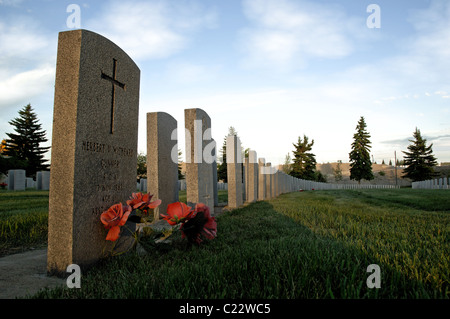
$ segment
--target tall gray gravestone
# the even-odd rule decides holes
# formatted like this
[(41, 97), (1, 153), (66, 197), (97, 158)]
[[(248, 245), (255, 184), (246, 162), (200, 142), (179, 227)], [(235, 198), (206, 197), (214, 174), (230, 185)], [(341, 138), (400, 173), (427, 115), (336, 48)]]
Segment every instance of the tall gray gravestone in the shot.
[(243, 201), (246, 202), (248, 201), (248, 196), (249, 180), (249, 176), (248, 171), (249, 173), (249, 159), (250, 158), (246, 157), (243, 159), (242, 170), (242, 176), (243, 174), (242, 183), (242, 187)]
[(7, 181), (8, 190), (14, 190), (14, 174), (15, 170), (8, 170)]
[[(140, 70), (129, 56), (114, 43), (98, 34), (85, 30), (76, 30), (59, 33), (55, 88), (52, 143), (49, 207), (47, 271), (52, 274), (65, 273), (68, 265), (76, 264), (83, 268), (91, 266), (112, 248), (112, 242), (106, 241), (107, 232), (100, 220), (101, 214), (111, 206), (120, 202), (124, 203), (135, 190), (136, 182), (138, 123)], [(115, 245), (118, 250), (125, 249), (124, 245)]]
[(215, 142), (212, 138), (211, 131), (211, 119), (204, 110), (197, 108), (192, 109), (185, 109), (185, 127), (186, 149), (186, 166), (187, 200), (187, 205), (193, 207), (198, 203), (202, 203), (208, 206), (212, 213), (214, 210), (214, 187), (213, 164), (215, 160), (214, 156), (215, 152)]
[(247, 198), (247, 202), (251, 203), (257, 201), (258, 197), (258, 166), (257, 155), (256, 151), (252, 150), (247, 151), (249, 155), (248, 160), (249, 158), (248, 169), (248, 187), (246, 187)]
[(214, 139), (212, 139), (214, 143), (214, 147), (212, 152), (213, 158), (212, 168), (213, 176), (213, 186), (214, 202), (214, 206), (218, 206), (218, 181), (217, 168), (217, 164), (216, 143)]
[(50, 186), (50, 171), (41, 171), (41, 190), (49, 190)]
[(242, 190), (243, 186), (242, 179), (242, 157), (240, 140), (237, 136), (233, 135), (234, 136), (227, 136), (226, 146), (227, 162), (228, 195), (228, 207), (233, 208), (237, 208), (243, 205), (243, 194)]
[(17, 169), (15, 170), (9, 170), (8, 173), (8, 189), (11, 190), (25, 190), (26, 186), (26, 171), (21, 169)]
[(270, 199), (273, 197), (272, 194), (272, 187), (273, 175), (271, 171), (272, 167), (270, 162), (269, 162), (265, 164), (264, 174), (266, 177), (266, 190), (265, 197), (266, 199)]
[(177, 122), (170, 114), (163, 112), (147, 113), (147, 176), (148, 180), (147, 185), (147, 191), (154, 196), (152, 199), (159, 199), (162, 201), (160, 206), (155, 209), (155, 220), (159, 218), (159, 213), (165, 213), (169, 204), (179, 201), (178, 192), (179, 187), (178, 182), (178, 164), (177, 129)]
[(36, 189), (38, 190), (42, 190), (42, 172), (40, 171), (36, 173)]
[(266, 197), (266, 183), (265, 164), (265, 159), (263, 158), (259, 158), (258, 161), (258, 200), (264, 200)]

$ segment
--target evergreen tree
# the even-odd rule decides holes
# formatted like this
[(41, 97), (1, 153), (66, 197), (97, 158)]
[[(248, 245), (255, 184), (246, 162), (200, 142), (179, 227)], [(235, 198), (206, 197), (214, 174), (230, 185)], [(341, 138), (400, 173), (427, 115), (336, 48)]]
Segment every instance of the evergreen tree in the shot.
[(225, 136), (224, 140), (221, 152), (222, 152), (222, 158), (220, 163), (218, 163), (217, 168), (217, 174), (218, 180), (223, 180), (224, 183), (227, 183), (227, 170), (226, 151), (226, 138)]
[(178, 179), (181, 180), (185, 179), (185, 177), (182, 173), (182, 153), (181, 149), (178, 149)]
[(15, 127), (15, 133), (6, 133), (10, 139), (6, 139), (6, 147), (2, 154), (11, 158), (18, 163), (23, 162), (25, 165), (21, 168), (26, 169), (27, 176), (35, 176), (36, 172), (38, 171), (47, 169), (49, 165), (45, 163), (44, 155), (51, 147), (40, 147), (40, 143), (48, 142), (45, 137), (46, 133), (38, 122), (37, 116), (34, 112), (30, 104), (29, 104), (19, 111), (19, 116), (8, 123)]
[(222, 154), (221, 159), (222, 157), (221, 163), (218, 163), (217, 168), (217, 174), (218, 180), (222, 180), (225, 183), (227, 183), (227, 171), (226, 150), (226, 146), (227, 136), (237, 136), (237, 132), (233, 126), (231, 126), (230, 125), (228, 134), (224, 137), (224, 140), (221, 152)]
[(434, 176), (434, 171), (433, 167), (437, 165), (436, 159), (432, 153), (432, 143), (427, 148), (426, 143), (426, 139), (422, 138), (420, 131), (416, 128), (415, 132), (413, 134), (414, 140), (408, 140), (412, 143), (407, 147), (409, 151), (402, 151), (406, 155), (403, 164), (406, 165), (403, 177), (409, 178), (414, 181), (421, 181), (433, 178)]
[(350, 160), (350, 179), (357, 180), (359, 184), (362, 179), (369, 180), (375, 179), (372, 170), (372, 164), (370, 158), (370, 145), (371, 143), (369, 139), (370, 135), (366, 130), (366, 124), (364, 118), (365, 117), (361, 117), (356, 128), (357, 132), (353, 135), (354, 141), (352, 144), (352, 149), (349, 154)]
[(0, 145), (0, 155), (3, 153), (6, 148), (6, 140), (3, 139)]
[(293, 161), (292, 168), (290, 175), (300, 179), (309, 180), (315, 180), (317, 176), (315, 173), (316, 165), (315, 155), (310, 152), (314, 143), (313, 139), (310, 144), (308, 137), (305, 134), (303, 140), (299, 136), (297, 144), (293, 144), (295, 148), (293, 152), (294, 157)]
[(334, 177), (336, 182), (341, 181), (342, 181), (343, 178), (341, 164), (342, 164), (342, 160), (338, 160), (337, 163), (336, 169), (333, 169), (333, 171)]

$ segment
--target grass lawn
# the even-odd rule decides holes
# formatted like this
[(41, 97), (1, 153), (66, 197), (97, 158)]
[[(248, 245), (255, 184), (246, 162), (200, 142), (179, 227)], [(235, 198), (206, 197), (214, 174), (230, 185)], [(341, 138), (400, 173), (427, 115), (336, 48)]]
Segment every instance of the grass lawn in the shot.
[(0, 191), (0, 256), (23, 251), (32, 248), (45, 247), (47, 243), (48, 217), (48, 191), (40, 191), (29, 190), (25, 191)]
[[(348, 190), (299, 192), (282, 195), (275, 199), (252, 204), (217, 217), (218, 229), (217, 238), (199, 247), (188, 245), (179, 238), (170, 249), (155, 250), (144, 256), (131, 253), (106, 260), (82, 275), (81, 289), (60, 288), (41, 292), (34, 297), (43, 298), (179, 298), (187, 299), (228, 298), (235, 299), (252, 298), (449, 298), (450, 260), (450, 192), (443, 190), (392, 189), (388, 190)], [(365, 283), (371, 274), (366, 271), (370, 263), (379, 265), (381, 272), (381, 289), (369, 289)], [(27, 200), (19, 197), (15, 199), (20, 205)], [(1, 205), (4, 200), (5, 193), (0, 193)], [(30, 213), (16, 212), (18, 216)]]

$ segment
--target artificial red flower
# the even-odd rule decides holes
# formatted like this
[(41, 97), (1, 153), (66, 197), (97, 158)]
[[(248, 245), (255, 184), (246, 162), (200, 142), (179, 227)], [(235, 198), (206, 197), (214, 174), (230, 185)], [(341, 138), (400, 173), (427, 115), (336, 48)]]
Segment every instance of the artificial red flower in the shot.
[(176, 202), (168, 205), (166, 213), (160, 213), (160, 216), (168, 222), (172, 226), (182, 222), (185, 222), (186, 220), (191, 218), (194, 213), (194, 209), (193, 211), (192, 208), (181, 202)]
[(211, 217), (209, 207), (202, 203), (198, 203), (195, 208), (195, 216), (190, 219), (185, 223), (184, 223), (180, 229), (182, 232), (182, 238), (187, 238), (189, 242), (194, 242), (198, 244), (202, 243), (202, 237), (208, 239), (212, 239), (216, 237), (217, 231), (217, 225), (215, 217)]
[(119, 238), (120, 228), (121, 226), (125, 225), (126, 222), (133, 208), (127, 205), (124, 206), (120, 203), (110, 207), (107, 211), (103, 212), (101, 216), (101, 220), (105, 228), (109, 230), (107, 235), (106, 240), (111, 241), (115, 241)]
[(133, 210), (134, 209), (139, 209), (143, 210), (156, 208), (157, 207), (161, 204), (161, 200), (160, 199), (154, 200), (156, 201), (151, 202), (152, 197), (154, 196), (149, 193), (147, 194), (137, 193), (133, 193), (129, 200), (127, 200), (127, 205), (131, 206)]

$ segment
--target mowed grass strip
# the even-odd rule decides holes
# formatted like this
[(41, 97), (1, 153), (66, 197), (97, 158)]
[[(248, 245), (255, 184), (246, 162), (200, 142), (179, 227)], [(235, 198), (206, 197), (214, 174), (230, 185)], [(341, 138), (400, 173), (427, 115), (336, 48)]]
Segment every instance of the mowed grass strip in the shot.
[[(190, 246), (178, 239), (170, 249), (155, 250), (144, 256), (131, 253), (106, 260), (82, 276), (81, 289), (60, 288), (41, 292), (34, 297), (43, 298), (220, 298), (387, 298), (449, 298), (449, 240), (449, 226), (448, 207), (440, 212), (422, 211), (409, 207), (407, 198), (401, 203), (387, 204), (381, 199), (388, 195), (374, 190), (361, 191), (324, 191), (285, 194), (276, 199), (255, 203), (243, 208), (218, 216), (218, 237), (200, 247)], [(381, 269), (381, 289), (371, 289), (367, 287), (366, 280), (370, 274), (366, 271), (369, 264), (378, 264)], [(400, 195), (408, 197), (407, 190), (401, 190)], [(366, 199), (371, 196), (375, 198), (369, 204)]]
[(3, 191), (0, 192), (0, 256), (23, 251), (33, 247), (40, 247), (45, 246), (47, 242), (48, 222), (48, 191), (34, 191), (29, 190), (25, 191), (17, 191), (13, 192)]
[(300, 195), (294, 193), (285, 195), (273, 201), (274, 208), (305, 226), (318, 235), (338, 241), (344, 245), (364, 253), (374, 263), (380, 265), (384, 279), (384, 286), (394, 291), (399, 279), (417, 281), (435, 292), (431, 295), (427, 292), (411, 292), (413, 297), (415, 293), (422, 297), (449, 296), (450, 264), (450, 192), (437, 190), (423, 190), (398, 189), (394, 190), (367, 190), (311, 192)]
[[(49, 191), (43, 191), (30, 190), (22, 191), (6, 191), (2, 190), (0, 193), (0, 257), (10, 254), (25, 251), (31, 248), (44, 247), (47, 245), (48, 233), (48, 223)], [(227, 191), (220, 190), (218, 194), (219, 196), (219, 202), (227, 202)], [(180, 191), (180, 201), (186, 202), (186, 191)]]

